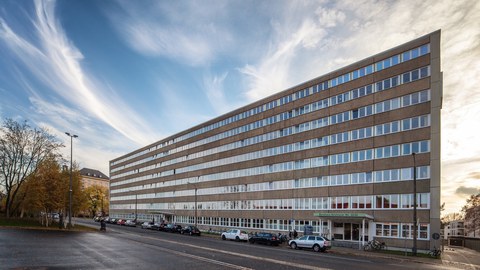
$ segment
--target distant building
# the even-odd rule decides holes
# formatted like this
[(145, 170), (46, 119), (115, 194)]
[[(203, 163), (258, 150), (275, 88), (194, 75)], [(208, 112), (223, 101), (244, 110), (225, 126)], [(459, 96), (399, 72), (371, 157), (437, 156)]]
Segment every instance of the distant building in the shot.
[(463, 220), (454, 220), (447, 224), (444, 229), (444, 239), (449, 239), (447, 238), (451, 237), (465, 236), (465, 225)]
[(110, 181), (108, 176), (97, 170), (86, 168), (84, 168), (80, 170), (81, 178), (82, 188), (85, 189), (91, 186), (99, 186), (105, 188), (108, 192), (109, 188), (109, 183)]
[(111, 193), (110, 217), (134, 219), (137, 213), (140, 220), (165, 220), (182, 224), (197, 224), (201, 229), (214, 228), (220, 230), (231, 228), (275, 232), (304, 231), (305, 226), (311, 226), (313, 233), (335, 238), (335, 242), (358, 247), (363, 242), (374, 238), (386, 243), (391, 248), (412, 247), (415, 237), (419, 250), (431, 250), (436, 243), (433, 235), (440, 234), (441, 146), (442, 73), (440, 63), (440, 30), (308, 81), (141, 148), (110, 161)]

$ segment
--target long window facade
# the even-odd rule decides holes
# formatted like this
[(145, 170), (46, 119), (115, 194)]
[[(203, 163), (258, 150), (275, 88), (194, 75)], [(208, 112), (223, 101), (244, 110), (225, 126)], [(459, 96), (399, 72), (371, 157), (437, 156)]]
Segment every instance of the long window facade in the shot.
[[(233, 227), (280, 232), (301, 231), (307, 226), (312, 226), (313, 232), (344, 241), (355, 241), (376, 238), (386, 239), (393, 246), (401, 239), (410, 241), (413, 237), (412, 211), (415, 200), (418, 217), (417, 238), (426, 250), (430, 244), (430, 234), (437, 231), (437, 218), (430, 214), (439, 212), (439, 187), (440, 183), (439, 154), (441, 92), (439, 61), (432, 60), (439, 56), (436, 32), (297, 86), (155, 143), (111, 161), (110, 166), (111, 192), (110, 213), (112, 217), (191, 224), (195, 223), (202, 229), (224, 230)], [(414, 182), (417, 186), (417, 194), (412, 194)]]

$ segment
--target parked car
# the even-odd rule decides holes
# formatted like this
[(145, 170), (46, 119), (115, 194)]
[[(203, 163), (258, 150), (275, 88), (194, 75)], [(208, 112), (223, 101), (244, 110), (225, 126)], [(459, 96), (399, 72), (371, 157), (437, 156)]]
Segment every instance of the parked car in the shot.
[(153, 223), (150, 229), (154, 230), (158, 230), (159, 231), (163, 228), (163, 224), (155, 223)]
[(226, 240), (226, 239), (238, 241), (248, 241), (249, 237), (248, 233), (239, 229), (230, 229), (225, 232), (224, 231), (221, 235), (222, 240)]
[(116, 224), (118, 225), (122, 225), (123, 226), (124, 225), (126, 220), (124, 219), (118, 219)]
[(251, 236), (250, 237), (248, 241), (252, 244), (257, 243), (265, 244), (270, 245), (279, 245), (281, 242), (278, 237), (277, 235), (270, 233), (262, 232), (258, 232)]
[(164, 226), (162, 230), (166, 232), (179, 233), (181, 233), (182, 227), (181, 225), (178, 225), (170, 223)]
[(312, 249), (316, 252), (325, 252), (326, 250), (331, 248), (331, 243), (329, 239), (321, 236), (307, 235), (308, 236), (303, 236), (297, 239), (290, 240), (288, 243), (289, 245), (292, 249), (303, 248), (307, 248)]
[(110, 218), (108, 222), (108, 223), (115, 224), (116, 224), (117, 220), (118, 219), (112, 218)]
[(144, 229), (151, 229), (152, 225), (154, 225), (154, 223), (152, 222), (145, 222), (141, 224), (141, 228)]
[(136, 227), (136, 222), (132, 220), (126, 220), (124, 224), (126, 226), (132, 227)]
[(191, 225), (187, 225), (189, 226), (185, 226), (181, 231), (181, 234), (198, 235), (199, 237), (201, 234), (200, 230), (195, 226)]

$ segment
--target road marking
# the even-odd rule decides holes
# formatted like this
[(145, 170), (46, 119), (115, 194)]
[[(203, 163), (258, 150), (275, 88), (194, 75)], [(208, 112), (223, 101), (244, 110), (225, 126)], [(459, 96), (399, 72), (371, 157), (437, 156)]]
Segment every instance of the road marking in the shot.
[(220, 261), (211, 259), (208, 258), (182, 252), (169, 249), (161, 247), (151, 244), (146, 244), (152, 246), (153, 246), (157, 249), (159, 249), (165, 252), (171, 253), (180, 256), (187, 257), (198, 260), (206, 262), (223, 266), (235, 269), (246, 270), (254, 270), (251, 268), (249, 268)]
[[(117, 233), (126, 234), (132, 236), (136, 238), (141, 237), (147, 239), (185, 246), (204, 250), (214, 252), (221, 253), (229, 255), (233, 255), (246, 258), (278, 264), (291, 267), (305, 269), (309, 270), (313, 270), (330, 269), (320, 267), (290, 262), (266, 258), (259, 258), (259, 257), (246, 254), (227, 251), (211, 248), (194, 245), (181, 242), (174, 241), (162, 239), (160, 238), (142, 235), (121, 230), (109, 229)], [(163, 248), (152, 244), (147, 244), (157, 248), (183, 256), (195, 256), (195, 259), (202, 260), (209, 260), (218, 264), (223, 263), (227, 264), (229, 263), (209, 259), (204, 257), (188, 254), (168, 249)], [(372, 261), (347, 258), (341, 258), (344, 260), (359, 262), (370, 262)], [(233, 268), (242, 266), (232, 265), (230, 266)], [(237, 269), (249, 269), (241, 267)], [(331, 258), (335, 258), (334, 256), (330, 256), (326, 255)]]
[[(260, 258), (256, 256), (248, 255), (247, 254), (225, 251), (217, 249), (205, 247), (174, 241), (157, 238), (156, 237), (144, 236), (142, 235), (141, 237), (152, 240), (157, 241), (166, 242), (166, 243), (182, 245), (183, 246), (195, 248), (213, 252), (221, 253), (229, 255), (233, 255), (250, 259), (258, 260), (282, 265), (292, 267), (310, 270), (315, 270), (328, 269), (330, 268), (324, 268), (313, 266), (289, 262), (266, 258)], [(133, 233), (125, 232), (121, 232), (133, 236), (138, 237), (138, 235)], [(197, 256), (196, 255), (197, 259), (202, 258), (209, 260), (211, 259)], [(167, 250), (176, 253), (177, 251), (166, 249)], [(163, 249), (163, 248), (154, 245), (155, 247)], [(178, 253), (184, 255), (186, 253)], [(240, 268), (243, 269), (249, 269), (247, 268)], [(221, 261), (216, 261), (219, 262)]]

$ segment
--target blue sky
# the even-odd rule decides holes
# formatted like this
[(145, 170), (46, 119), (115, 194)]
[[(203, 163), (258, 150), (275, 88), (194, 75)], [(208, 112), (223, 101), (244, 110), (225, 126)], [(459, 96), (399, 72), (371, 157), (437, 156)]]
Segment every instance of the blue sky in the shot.
[(80, 136), (74, 142), (74, 158), (83, 167), (98, 169), (107, 174), (110, 160), (247, 104), (436, 30), (442, 29), (442, 69), (444, 73), (444, 93), (442, 117), (442, 201), (446, 203), (447, 212), (458, 211), (469, 194), (480, 192), (480, 141), (477, 134), (480, 130), (480, 92), (478, 75), (480, 71), (480, 1), (381, 1), (359, 0), (337, 1), (258, 1), (97, 1), (89, 0), (53, 1), (1, 0), (0, 5), (0, 118), (27, 119), (32, 125), (45, 127), (66, 144), (65, 155), (69, 156), (69, 138), (63, 133), (67, 131)]

